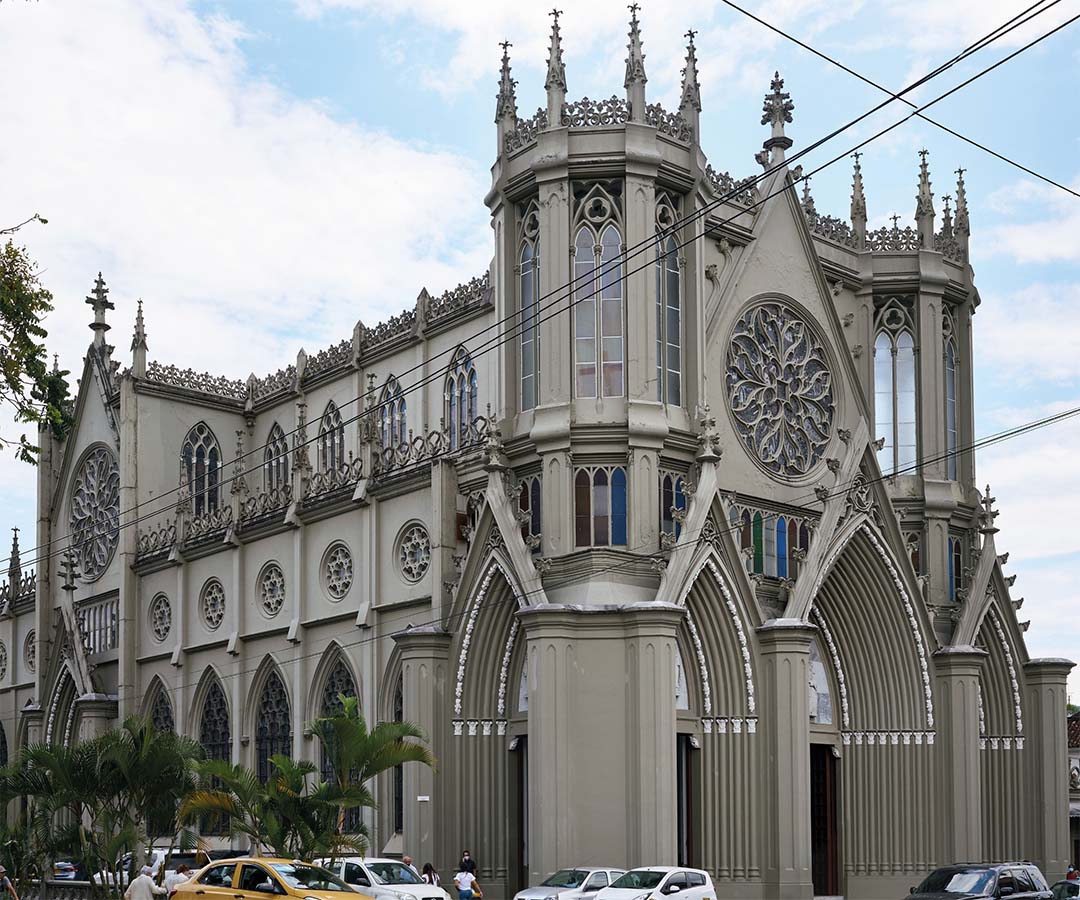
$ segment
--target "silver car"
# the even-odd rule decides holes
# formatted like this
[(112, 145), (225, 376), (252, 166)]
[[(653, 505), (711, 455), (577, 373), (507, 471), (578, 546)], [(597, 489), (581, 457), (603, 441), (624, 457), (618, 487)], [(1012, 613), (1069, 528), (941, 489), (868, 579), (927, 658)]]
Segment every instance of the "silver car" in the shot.
[(539, 885), (527, 888), (517, 893), (513, 900), (583, 900), (606, 887), (625, 872), (621, 869), (598, 867), (577, 867), (558, 870)]

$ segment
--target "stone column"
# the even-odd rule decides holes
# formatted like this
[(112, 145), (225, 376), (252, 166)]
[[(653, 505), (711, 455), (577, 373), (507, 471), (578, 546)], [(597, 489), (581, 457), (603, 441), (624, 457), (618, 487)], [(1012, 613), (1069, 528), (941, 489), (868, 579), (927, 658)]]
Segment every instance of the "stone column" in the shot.
[(761, 693), (759, 731), (765, 750), (763, 795), (766, 803), (760, 820), (764, 823), (763, 846), (765, 897), (777, 900), (813, 897), (811, 869), (809, 715), (807, 686), (809, 682), (809, 648), (816, 629), (799, 619), (776, 619), (766, 622), (758, 631), (761, 650)]
[[(393, 636), (402, 652), (403, 719), (419, 726), (428, 738), (428, 745), (441, 769), (449, 772), (449, 714), (453, 707), (452, 682), (449, 659), (451, 636), (439, 627), (415, 628)], [(444, 870), (455, 859), (448, 843), (455, 835), (436, 832), (436, 822), (454, 822), (454, 812), (449, 806), (452, 796), (446, 775), (439, 775), (429, 768), (416, 763), (404, 766), (404, 821), (403, 846), (414, 859), (432, 862)]]
[(979, 675), (986, 652), (972, 647), (945, 647), (933, 654), (937, 675), (936, 707), (939, 811), (942, 818), (938, 829), (943, 839), (938, 855), (941, 860), (979, 860), (983, 859), (981, 782), (980, 775), (978, 705)]
[(81, 741), (90, 740), (103, 734), (116, 723), (118, 708), (116, 699), (102, 693), (91, 693), (81, 696), (75, 700), (77, 728), (77, 739)]
[(1026, 811), (1029, 819), (1024, 830), (1029, 842), (1023, 849), (1024, 857), (1037, 863), (1050, 882), (1063, 878), (1067, 866), (1072, 862), (1070, 848), (1069, 795), (1068, 771), (1069, 767), (1066, 728), (1067, 677), (1074, 664), (1066, 659), (1032, 659), (1024, 665), (1026, 688), (1024, 699), (1025, 725), (1025, 746), (1024, 750)]

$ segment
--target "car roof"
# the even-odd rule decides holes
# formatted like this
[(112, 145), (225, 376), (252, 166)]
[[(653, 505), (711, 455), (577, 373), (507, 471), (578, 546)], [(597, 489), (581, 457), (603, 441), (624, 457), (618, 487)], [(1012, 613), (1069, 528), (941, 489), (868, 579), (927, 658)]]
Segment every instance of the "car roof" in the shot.
[(207, 867), (211, 865), (218, 865), (238, 863), (260, 863), (270, 865), (292, 864), (297, 863), (310, 865), (313, 864), (300, 860), (271, 857), (261, 857), (240, 856), (211, 860)]

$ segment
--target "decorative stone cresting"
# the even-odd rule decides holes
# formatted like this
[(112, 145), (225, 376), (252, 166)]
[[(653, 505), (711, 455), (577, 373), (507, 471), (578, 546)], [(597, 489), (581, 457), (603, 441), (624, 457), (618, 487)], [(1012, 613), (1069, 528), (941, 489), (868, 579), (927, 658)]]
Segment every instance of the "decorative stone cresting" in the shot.
[(177, 535), (175, 522), (171, 521), (156, 528), (152, 526), (147, 532), (140, 532), (137, 539), (137, 558), (156, 555), (158, 553), (169, 551), (176, 543)]
[(244, 401), (247, 397), (247, 386), (245, 381), (231, 379), (202, 372), (197, 372), (189, 368), (182, 368), (153, 361), (147, 366), (147, 380), (210, 395), (221, 396)]
[(830, 629), (819, 609), (815, 607), (811, 609), (811, 614), (819, 628), (825, 641), (827, 649), (831, 657), (838, 685), (840, 696), (842, 728), (846, 729), (850, 728), (849, 714), (849, 706), (846, 682), (837, 647)]
[(1010, 681), (1014, 705), (1015, 729), (1018, 736), (1023, 734), (1023, 725), (1021, 697), (1017, 674), (1011, 649), (1003, 627), (994, 609), (990, 607), (988, 614), (1001, 646), (1005, 658)]
[(705, 174), (716, 193), (726, 198), (730, 202), (745, 206), (752, 206), (759, 200), (760, 195), (755, 186), (753, 178), (737, 180), (727, 172), (717, 172), (708, 164)]
[(442, 318), (449, 316), (459, 311), (484, 303), (490, 293), (490, 272), (485, 272), (482, 276), (474, 278), (455, 287), (428, 301), (426, 318), (430, 322), (435, 322)]
[(832, 379), (825, 353), (812, 329), (794, 309), (780, 302), (770, 301), (753, 306), (745, 312), (735, 325), (727, 353), (725, 381), (737, 432), (748, 453), (772, 474), (784, 477), (801, 477), (813, 470), (822, 459), (832, 432), (834, 413)]
[(876, 230), (868, 232), (866, 236), (866, 246), (868, 250), (879, 252), (908, 252), (921, 250), (921, 240), (918, 231), (910, 226), (901, 229), (895, 224), (890, 228), (884, 226)]
[(548, 116), (546, 108), (539, 108), (533, 116), (524, 120), (517, 118), (515, 129), (506, 135), (504, 139), (504, 147), (506, 152), (511, 152), (534, 142), (539, 132), (548, 128)]
[(608, 99), (594, 100), (584, 96), (581, 100), (564, 104), (561, 117), (561, 124), (566, 127), (577, 128), (600, 127), (625, 123), (629, 117), (629, 107), (625, 99), (614, 95)]
[(108, 449), (100, 445), (88, 454), (75, 477), (71, 498), (70, 529), (73, 549), (77, 555), (81, 576), (88, 581), (94, 581), (102, 575), (110, 562), (119, 538), (119, 472), (116, 456)]
[(691, 130), (689, 124), (679, 112), (668, 112), (658, 103), (646, 105), (645, 123), (657, 128), (658, 132), (679, 141), (688, 143), (691, 139)]

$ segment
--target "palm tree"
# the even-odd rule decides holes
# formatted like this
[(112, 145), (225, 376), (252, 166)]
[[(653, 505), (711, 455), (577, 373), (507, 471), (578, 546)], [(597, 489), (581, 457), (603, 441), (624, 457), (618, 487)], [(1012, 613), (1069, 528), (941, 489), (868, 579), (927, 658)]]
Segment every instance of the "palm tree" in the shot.
[[(436, 770), (438, 764), (429, 749), (419, 742), (427, 740), (421, 729), (412, 723), (403, 721), (381, 722), (369, 730), (357, 697), (338, 694), (341, 708), (336, 715), (320, 717), (309, 724), (310, 732), (319, 739), (332, 774), (327, 793), (328, 799), (338, 810), (335, 830), (340, 834), (344, 830), (345, 809), (362, 807), (375, 808), (376, 804), (368, 785), (377, 775), (409, 762), (416, 762)], [(360, 824), (351, 842), (365, 851), (368, 837), (366, 827)]]

